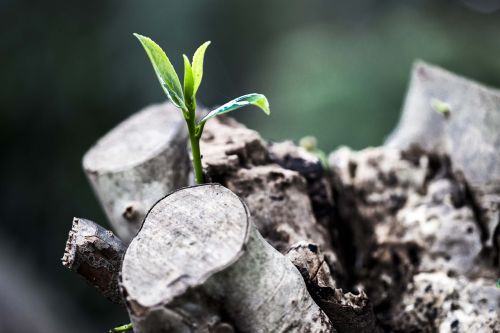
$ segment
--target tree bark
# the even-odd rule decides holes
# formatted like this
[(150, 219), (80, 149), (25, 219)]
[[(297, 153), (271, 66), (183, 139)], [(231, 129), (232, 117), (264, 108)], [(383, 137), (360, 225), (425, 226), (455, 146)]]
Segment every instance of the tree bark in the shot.
[(333, 204), (329, 182), (318, 158), (291, 143), (269, 145), (260, 137), (258, 133), (227, 117), (218, 117), (207, 123), (201, 141), (203, 153), (203, 165), (207, 180), (221, 183), (242, 198), (249, 207), (254, 222), (259, 231), (268, 242), (282, 253), (286, 253), (290, 247), (300, 241), (308, 241), (317, 244), (324, 253), (336, 279), (342, 279), (344, 274), (343, 268), (336, 254), (335, 243), (331, 236)]
[(69, 269), (74, 271), (87, 280), (87, 282), (97, 289), (107, 298), (111, 301), (118, 304), (123, 304), (123, 300), (119, 288), (118, 282), (122, 259), (126, 249), (126, 245), (110, 231), (105, 229), (91, 221), (79, 218), (74, 218), (62, 260), (63, 265)]
[(373, 302), (378, 319), (384, 328), (404, 332), (421, 331), (425, 332), (444, 331), (468, 332), (477, 331), (486, 332), (500, 330), (500, 324), (494, 319), (499, 317), (500, 292), (494, 288), (497, 270), (487, 258), (482, 241), (481, 223), (474, 214), (474, 204), (467, 195), (467, 188), (460, 178), (455, 177), (449, 160), (444, 156), (432, 154), (416, 149), (404, 151), (388, 148), (373, 148), (355, 152), (343, 147), (330, 156), (331, 167), (336, 177), (335, 183), (341, 220), (351, 237), (345, 242), (352, 242), (354, 250), (355, 279)]
[(376, 321), (371, 302), (364, 291), (360, 291), (355, 294), (350, 292), (344, 293), (342, 289), (337, 287), (332, 275), (323, 255), (316, 244), (304, 242), (300, 242), (294, 246), (288, 251), (287, 256), (300, 271), (306, 283), (308, 290), (315, 301), (330, 319), (334, 327), (340, 332), (350, 332), (369, 333), (378, 332)]
[[(500, 265), (500, 134), (500, 90), (489, 88), (434, 66), (418, 61), (414, 67), (408, 92), (399, 124), (386, 142), (386, 146), (402, 149), (407, 149), (416, 144), (426, 151), (449, 155), (453, 171), (460, 174), (466, 182), (476, 206), (476, 213), (481, 224), (485, 244), (494, 255), (494, 259)], [(431, 104), (436, 100), (445, 103), (449, 109), (445, 116), (432, 109)]]

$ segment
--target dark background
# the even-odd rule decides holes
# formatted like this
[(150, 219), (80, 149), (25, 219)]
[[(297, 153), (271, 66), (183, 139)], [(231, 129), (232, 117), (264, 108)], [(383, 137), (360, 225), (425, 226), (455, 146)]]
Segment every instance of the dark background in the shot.
[(206, 54), (204, 81), (198, 95), (202, 104), (213, 106), (245, 93), (260, 92), (269, 98), (273, 114), (268, 118), (252, 109), (241, 110), (236, 117), (271, 140), (295, 139), (311, 134), (316, 136), (322, 149), (329, 151), (340, 145), (348, 145), (356, 149), (380, 144), (396, 123), (413, 61), (420, 58), (494, 86), (500, 85), (500, 1), (361, 1), (291, 0), (137, 1), (122, 0), (46, 1), (0, 0), (0, 139), (1, 149), (0, 180), (0, 332), (102, 332), (127, 320), (125, 311), (109, 303), (74, 274), (67, 271), (59, 264), (73, 216), (86, 217), (107, 226), (107, 222), (81, 170), (81, 157), (97, 139), (120, 121), (147, 104), (166, 100), (144, 52), (131, 33), (136, 32), (152, 37), (162, 46), (182, 74), (181, 53), (190, 55), (205, 39), (213, 42)]

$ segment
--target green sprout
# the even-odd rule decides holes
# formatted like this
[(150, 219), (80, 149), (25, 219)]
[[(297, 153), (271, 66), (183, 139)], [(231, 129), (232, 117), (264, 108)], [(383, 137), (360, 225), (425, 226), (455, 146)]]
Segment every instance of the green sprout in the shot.
[(449, 117), (451, 110), (451, 108), (449, 104), (440, 100), (436, 98), (432, 98), (430, 101), (430, 105), (433, 110), (445, 116), (445, 117)]
[(300, 146), (317, 157), (321, 164), (324, 170), (328, 170), (328, 160), (326, 154), (322, 150), (317, 147), (317, 139), (313, 136), (306, 136), (302, 138), (301, 138), (299, 142), (299, 146)]
[(264, 95), (254, 93), (241, 96), (228, 102), (206, 114), (203, 118), (198, 121), (196, 119), (196, 94), (201, 83), (203, 75), (203, 63), (205, 51), (211, 42), (206, 42), (199, 47), (194, 54), (192, 62), (190, 62), (187, 56), (183, 54), (184, 64), (184, 84), (182, 88), (177, 73), (162, 48), (149, 38), (138, 34), (134, 34), (139, 40), (144, 48), (151, 62), (158, 79), (169, 100), (182, 111), (188, 129), (192, 155), (192, 160), (196, 183), (200, 184), (204, 182), (203, 172), (202, 168), (200, 147), (199, 143), (206, 121), (221, 114), (227, 113), (247, 105), (253, 105), (258, 107), (268, 115), (270, 114), (269, 104), (267, 99)]
[(123, 325), (114, 328), (110, 330), (109, 329), (109, 333), (118, 333), (131, 331), (132, 329), (133, 328), (131, 323)]

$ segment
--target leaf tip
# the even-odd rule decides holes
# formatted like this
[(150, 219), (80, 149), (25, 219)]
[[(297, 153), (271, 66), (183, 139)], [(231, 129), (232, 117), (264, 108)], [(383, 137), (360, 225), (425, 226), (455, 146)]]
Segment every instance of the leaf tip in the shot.
[(133, 33), (133, 36), (140, 40), (147, 38), (148, 37), (146, 37), (142, 35), (137, 33)]
[(257, 94), (257, 95), (262, 103), (258, 102), (258, 106), (263, 110), (265, 114), (269, 116), (271, 112), (270, 107), (268, 100), (265, 95), (261, 94)]
[(133, 33), (133, 37), (134, 35), (145, 48), (147, 44), (151, 43), (155, 44), (157, 44), (148, 37), (137, 33)]

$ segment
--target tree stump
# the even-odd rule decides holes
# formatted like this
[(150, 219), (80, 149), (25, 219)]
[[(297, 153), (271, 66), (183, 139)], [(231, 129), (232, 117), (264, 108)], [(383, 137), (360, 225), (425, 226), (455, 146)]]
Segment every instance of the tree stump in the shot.
[(165, 103), (151, 106), (128, 118), (100, 139), (85, 155), (83, 159), (84, 170), (113, 228), (123, 241), (128, 243), (135, 235), (139, 229), (145, 215), (154, 203), (170, 192), (188, 184), (188, 176), (190, 167), (187, 149), (187, 132), (181, 112), (171, 104)]
[(145, 109), (118, 126), (97, 143), (83, 159), (86, 173), (113, 226), (124, 242), (92, 222), (81, 219), (75, 220), (63, 262), (92, 283), (106, 296), (126, 305), (136, 332), (406, 332), (500, 332), (500, 290), (494, 287), (500, 273), (499, 168), (500, 93), (429, 65), (418, 63), (415, 68), (400, 124), (385, 146), (355, 152), (343, 146), (329, 155), (329, 169), (323, 168), (318, 158), (290, 142), (268, 143), (256, 132), (227, 117), (216, 118), (207, 123), (201, 142), (205, 180), (218, 183), (176, 190), (188, 183), (189, 162), (184, 125), (180, 113), (168, 104)]
[[(427, 151), (449, 156), (453, 170), (463, 178), (470, 190), (483, 231), (484, 242), (493, 254), (494, 259), (500, 266), (500, 116), (500, 90), (489, 88), (431, 65), (418, 61), (414, 66), (413, 74), (399, 125), (386, 142), (387, 146), (405, 150), (415, 144)], [(444, 104), (449, 110), (444, 114), (435, 111), (432, 107), (434, 101)]]
[(327, 317), (313, 301), (300, 274), (290, 261), (265, 242), (252, 223), (249, 212), (244, 203), (230, 191), (220, 185), (210, 184), (178, 190), (159, 201), (148, 214), (140, 231), (129, 246), (124, 258), (122, 272), (122, 286), (126, 299), (126, 304), (136, 332), (211, 332), (226, 318), (239, 332), (286, 332), (293, 330), (300, 332), (332, 332), (333, 328)]

